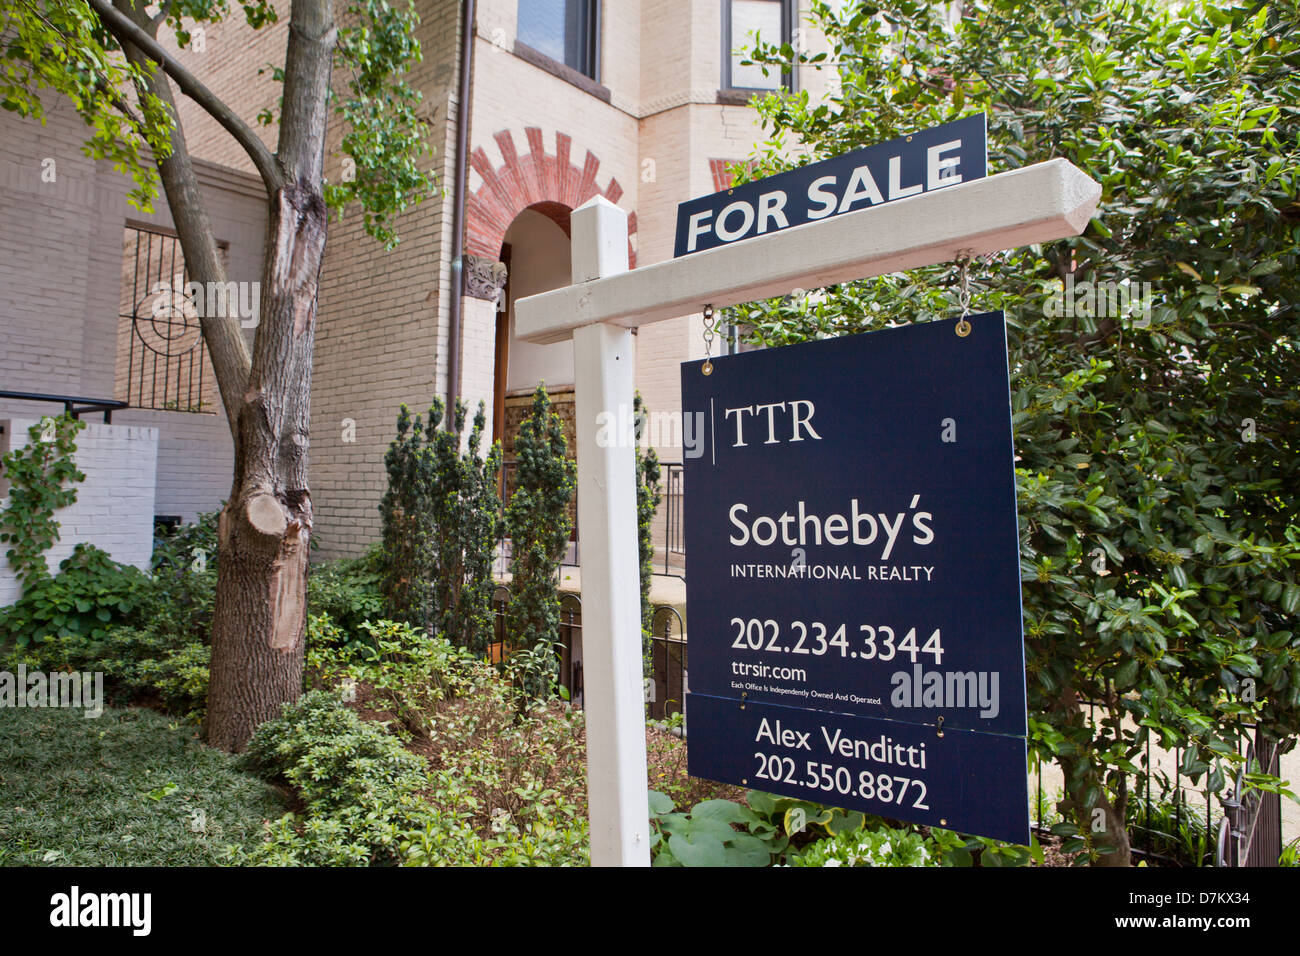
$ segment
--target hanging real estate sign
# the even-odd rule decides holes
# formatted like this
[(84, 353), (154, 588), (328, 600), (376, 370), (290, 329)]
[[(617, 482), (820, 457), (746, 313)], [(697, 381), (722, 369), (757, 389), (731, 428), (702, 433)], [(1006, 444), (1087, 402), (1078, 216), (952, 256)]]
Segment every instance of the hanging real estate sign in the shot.
[(674, 257), (680, 256), (837, 215), (986, 177), (986, 115), (978, 114), (681, 203), (678, 208)]
[(689, 771), (695, 776), (1023, 844), (1029, 840), (1025, 689), (1015, 488), (1004, 316), (997, 312), (968, 317), (970, 334), (958, 336), (954, 319), (717, 358), (707, 377), (698, 361), (682, 365), (683, 413), (703, 427), (702, 454), (685, 462), (689, 692), (686, 703)]

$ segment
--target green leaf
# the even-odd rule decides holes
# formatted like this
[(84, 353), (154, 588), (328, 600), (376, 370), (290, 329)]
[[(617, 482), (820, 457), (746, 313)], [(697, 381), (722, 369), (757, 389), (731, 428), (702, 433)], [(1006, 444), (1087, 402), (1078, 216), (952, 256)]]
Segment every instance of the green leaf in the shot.
[(714, 835), (706, 832), (693, 832), (686, 834), (675, 833), (669, 837), (668, 848), (676, 859), (685, 867), (717, 867), (725, 865), (727, 858), (723, 842)]
[(672, 812), (674, 808), (674, 801), (659, 791), (651, 790), (648, 793), (650, 812), (652, 816), (661, 816)]

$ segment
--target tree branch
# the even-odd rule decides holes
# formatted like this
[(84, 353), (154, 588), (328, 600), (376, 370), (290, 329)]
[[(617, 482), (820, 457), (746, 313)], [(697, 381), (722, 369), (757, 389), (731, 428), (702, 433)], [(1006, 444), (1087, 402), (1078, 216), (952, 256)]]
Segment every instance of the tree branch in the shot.
[(260, 173), (269, 195), (273, 195), (286, 182), (271, 151), (230, 108), (178, 62), (168, 54), (154, 38), (111, 5), (110, 0), (87, 0), (88, 4), (98, 15), (105, 26), (122, 45), (132, 44), (157, 64), (176, 81), (181, 90), (222, 125), (247, 152)]
[(165, 0), (160, 5), (159, 13), (151, 19), (150, 24), (156, 30), (167, 18), (170, 12), (171, 6), (171, 0)]

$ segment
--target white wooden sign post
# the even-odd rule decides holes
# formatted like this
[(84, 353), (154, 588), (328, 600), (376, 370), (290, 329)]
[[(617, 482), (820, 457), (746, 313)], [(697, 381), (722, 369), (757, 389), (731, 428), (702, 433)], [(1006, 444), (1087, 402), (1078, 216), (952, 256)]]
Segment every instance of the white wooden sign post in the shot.
[(572, 212), (572, 285), (523, 299), (516, 304), (516, 333), (520, 339), (541, 343), (574, 340), (578, 499), (582, 546), (584, 669), (591, 859), (592, 865), (648, 865), (650, 860), (641, 646), (639, 555), (636, 524), (634, 447), (626, 441), (598, 442), (603, 413), (633, 407), (635, 365), (633, 328), (699, 311), (706, 303), (718, 308), (844, 282), (1081, 234), (1095, 211), (1102, 187), (1069, 162), (1057, 159), (815, 222), (628, 271), (626, 212), (599, 196)]

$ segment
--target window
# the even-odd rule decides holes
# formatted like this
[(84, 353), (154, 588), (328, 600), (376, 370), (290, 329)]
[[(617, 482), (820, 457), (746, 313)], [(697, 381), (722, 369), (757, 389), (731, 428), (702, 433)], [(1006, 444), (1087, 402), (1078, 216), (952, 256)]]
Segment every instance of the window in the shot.
[[(189, 278), (178, 238), (174, 234), (150, 228), (127, 225), (124, 230), (115, 387), (115, 397), (137, 408), (189, 412), (214, 412), (219, 398), (196, 308), (187, 299)], [(228, 247), (221, 242), (218, 249), (224, 262), (228, 256)], [(229, 295), (229, 289), (215, 290)]]
[(600, 0), (519, 0), (517, 26), (518, 41), (592, 79), (598, 79), (599, 65)]
[(744, 66), (740, 64), (745, 57), (739, 50), (753, 46), (751, 34), (757, 32), (763, 41), (769, 43), (790, 43), (792, 35), (792, 0), (723, 0), (723, 68), (722, 89), (765, 90), (791, 89), (790, 74), (777, 75), (769, 67), (767, 76), (759, 65)]

